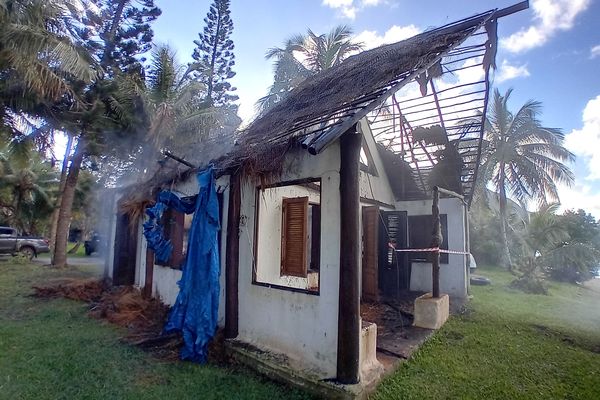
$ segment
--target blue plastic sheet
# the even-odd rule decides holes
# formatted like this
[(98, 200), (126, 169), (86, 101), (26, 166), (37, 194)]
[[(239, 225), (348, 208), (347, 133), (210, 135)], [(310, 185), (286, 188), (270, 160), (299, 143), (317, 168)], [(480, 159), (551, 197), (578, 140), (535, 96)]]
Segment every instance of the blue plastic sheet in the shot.
[(220, 228), (218, 199), (214, 179), (213, 168), (198, 173), (199, 192), (193, 205), (183, 200), (172, 193), (163, 191), (159, 197), (159, 202), (167, 206), (186, 213), (195, 212), (189, 234), (186, 259), (182, 272), (182, 278), (178, 283), (180, 290), (165, 327), (165, 332), (181, 331), (184, 339), (184, 346), (180, 355), (182, 359), (202, 363), (206, 361), (208, 343), (213, 337), (217, 328), (219, 293), (219, 281), (220, 269), (218, 245), (218, 232)]
[(158, 196), (156, 204), (145, 211), (149, 218), (143, 225), (143, 231), (148, 243), (148, 247), (154, 251), (155, 258), (158, 263), (167, 263), (172, 254), (173, 246), (170, 240), (165, 237), (163, 227), (160, 222), (164, 211), (168, 208), (173, 208), (187, 214), (194, 212), (196, 205), (196, 197), (192, 201), (188, 198), (181, 199), (175, 194), (169, 191), (161, 191)]

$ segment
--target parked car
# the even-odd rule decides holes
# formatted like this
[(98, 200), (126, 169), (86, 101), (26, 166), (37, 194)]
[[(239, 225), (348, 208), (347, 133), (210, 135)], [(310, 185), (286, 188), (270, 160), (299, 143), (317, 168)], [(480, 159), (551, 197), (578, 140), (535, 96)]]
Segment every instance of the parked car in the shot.
[(27, 258), (31, 259), (41, 253), (48, 253), (50, 252), (48, 240), (41, 237), (29, 236), (20, 236), (15, 228), (0, 226), (0, 254), (9, 254), (14, 255), (21, 254)]

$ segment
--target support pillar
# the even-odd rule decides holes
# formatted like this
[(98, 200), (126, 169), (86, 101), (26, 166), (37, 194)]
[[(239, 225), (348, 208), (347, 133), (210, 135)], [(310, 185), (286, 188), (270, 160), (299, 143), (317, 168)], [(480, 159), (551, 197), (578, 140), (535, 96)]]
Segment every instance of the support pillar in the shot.
[[(439, 206), (439, 190), (436, 185), (433, 189), (432, 216), (433, 221), (432, 238), (432, 247), (439, 248), (442, 242), (441, 228)], [(432, 298), (440, 298), (440, 255), (439, 251), (435, 251), (432, 255), (433, 258), (432, 263)]]
[(238, 286), (239, 264), (239, 233), (241, 198), (241, 172), (236, 172), (230, 176), (230, 182), (228, 212), (225, 264), (226, 282), (225, 303), (225, 330), (224, 334), (225, 338), (234, 338), (238, 336)]
[(341, 384), (354, 384), (359, 382), (360, 319), (359, 266), (361, 237), (359, 227), (360, 195), (359, 188), (359, 161), (362, 138), (354, 126), (340, 137), (340, 151), (341, 155), (340, 176), (340, 229), (341, 234), (340, 251), (339, 296), (338, 331), (337, 379)]

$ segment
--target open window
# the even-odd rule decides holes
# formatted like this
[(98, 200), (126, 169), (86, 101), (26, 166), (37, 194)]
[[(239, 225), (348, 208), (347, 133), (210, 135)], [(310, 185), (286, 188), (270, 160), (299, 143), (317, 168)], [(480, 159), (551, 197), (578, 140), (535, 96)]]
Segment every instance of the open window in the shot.
[(186, 214), (168, 207), (163, 214), (161, 221), (164, 230), (165, 238), (169, 239), (173, 247), (173, 252), (171, 253), (171, 257), (165, 264), (159, 263), (157, 259), (153, 260), (156, 264), (177, 269), (181, 269), (185, 260), (187, 252), (189, 234), (194, 214)]
[(361, 148), (360, 155), (359, 161), (360, 159), (360, 167), (361, 171), (365, 172), (373, 176), (378, 176), (378, 174), (372, 155), (366, 142), (363, 137)]
[(274, 287), (318, 293), (319, 282), (321, 236), (321, 193), (319, 180), (305, 180), (275, 185), (270, 187), (257, 188), (255, 239), (255, 259), (253, 275), (255, 284), (262, 284)]

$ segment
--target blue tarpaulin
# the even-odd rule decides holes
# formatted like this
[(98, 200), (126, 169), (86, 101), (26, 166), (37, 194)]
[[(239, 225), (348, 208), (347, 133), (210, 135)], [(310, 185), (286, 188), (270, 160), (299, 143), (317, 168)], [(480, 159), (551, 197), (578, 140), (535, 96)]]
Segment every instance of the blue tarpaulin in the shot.
[[(199, 192), (193, 203), (177, 197), (173, 192), (164, 191), (159, 194), (157, 205), (147, 210), (148, 217), (159, 221), (156, 225), (160, 225), (160, 216), (165, 208), (173, 208), (182, 212), (194, 214), (188, 238), (187, 255), (183, 266), (181, 279), (178, 283), (180, 290), (165, 327), (165, 332), (181, 331), (184, 339), (184, 347), (181, 351), (181, 358), (202, 363), (206, 361), (208, 343), (216, 333), (218, 313), (220, 267), (218, 245), (218, 232), (220, 228), (219, 215), (219, 206), (212, 167), (197, 174)], [(152, 222), (147, 231), (144, 223), (144, 233), (148, 240), (148, 245), (159, 244), (161, 250), (166, 249), (164, 255), (168, 261), (173, 245), (165, 245), (161, 227), (154, 227)]]

